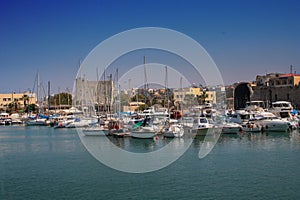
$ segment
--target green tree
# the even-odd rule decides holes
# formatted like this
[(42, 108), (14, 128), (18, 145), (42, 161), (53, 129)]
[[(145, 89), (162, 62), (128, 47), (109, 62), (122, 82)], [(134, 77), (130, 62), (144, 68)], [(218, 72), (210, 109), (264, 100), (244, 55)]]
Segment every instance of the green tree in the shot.
[(50, 97), (50, 104), (53, 105), (72, 105), (72, 95), (68, 93), (58, 93), (60, 94), (55, 94), (55, 95)]
[(28, 112), (33, 112), (34, 113), (38, 111), (37, 105), (35, 104), (30, 104), (26, 106), (26, 111), (24, 112), (30, 113)]
[(136, 94), (138, 95), (134, 95), (131, 99), (132, 102), (136, 102), (137, 101), (141, 102), (145, 102), (145, 96), (141, 94)]
[(207, 97), (208, 99), (208, 93), (207, 95), (204, 91), (201, 95), (197, 95), (197, 98), (198, 102), (200, 105), (205, 104)]
[(22, 99), (24, 104), (24, 108), (26, 108), (27, 104), (28, 106), (29, 100), (29, 96), (26, 94), (25, 93), (22, 97)]

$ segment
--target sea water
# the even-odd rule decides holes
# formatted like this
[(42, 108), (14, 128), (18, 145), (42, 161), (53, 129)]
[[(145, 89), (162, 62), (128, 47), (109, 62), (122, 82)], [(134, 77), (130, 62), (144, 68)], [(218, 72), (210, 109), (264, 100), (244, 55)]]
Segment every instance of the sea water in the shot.
[[(47, 199), (272, 199), (300, 199), (300, 136), (297, 130), (290, 133), (262, 133), (231, 135), (222, 135), (213, 149), (205, 158), (199, 159), (198, 154), (203, 138), (196, 137), (188, 150), (178, 160), (167, 167), (154, 172), (137, 174), (125, 173), (110, 168), (101, 163), (88, 153), (81, 141), (75, 129), (55, 129), (48, 127), (15, 127), (0, 127), (0, 199), (30, 199), (34, 200)], [(120, 147), (130, 151), (141, 152), (149, 152), (160, 148), (167, 144), (169, 140), (163, 140), (161, 136), (158, 140), (142, 140), (130, 138), (110, 138), (113, 143)]]

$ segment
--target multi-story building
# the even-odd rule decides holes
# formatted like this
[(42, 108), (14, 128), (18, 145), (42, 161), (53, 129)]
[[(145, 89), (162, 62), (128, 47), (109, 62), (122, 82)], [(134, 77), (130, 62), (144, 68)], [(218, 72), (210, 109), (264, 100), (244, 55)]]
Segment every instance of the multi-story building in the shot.
[(278, 87), (291, 86), (295, 86), (299, 85), (300, 81), (300, 74), (295, 74), (291, 73), (287, 74), (277, 73), (269, 73), (271, 74), (262, 75), (258, 75), (256, 78), (256, 85), (259, 86), (271, 86)]
[(18, 108), (23, 108), (30, 104), (36, 104), (36, 97), (35, 93), (26, 92), (22, 93), (17, 93), (14, 92), (10, 93), (0, 94), (0, 109), (4, 110), (10, 107), (12, 107), (14, 106)]
[(258, 75), (256, 81), (256, 86), (252, 87), (253, 91), (251, 95), (251, 100), (260, 100), (265, 101), (267, 106), (270, 106), (272, 102), (277, 101), (290, 101), (296, 108), (300, 108), (300, 74), (295, 74), (291, 73), (287, 74), (277, 73), (271, 73), (273, 74), (269, 74), (261, 76)]
[(202, 99), (203, 100), (202, 104), (207, 103), (215, 104), (216, 102), (216, 92), (214, 91), (204, 89), (197, 87), (189, 87), (191, 88), (174, 89), (174, 104), (179, 103), (184, 101), (188, 101), (190, 97), (195, 99), (198, 98)]
[(73, 102), (74, 102), (76, 106), (90, 107), (94, 107), (99, 108), (99, 111), (105, 111), (110, 110), (110, 108), (113, 102), (114, 92), (114, 87), (112, 79), (105, 81), (90, 81), (84, 78), (77, 78), (75, 84), (75, 94), (73, 98)]

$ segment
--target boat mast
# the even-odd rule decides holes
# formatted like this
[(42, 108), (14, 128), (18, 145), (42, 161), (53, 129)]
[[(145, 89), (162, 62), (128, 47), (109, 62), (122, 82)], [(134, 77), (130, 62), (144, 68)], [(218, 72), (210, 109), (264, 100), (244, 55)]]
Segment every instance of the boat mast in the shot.
[(144, 85), (145, 83), (144, 88), (144, 102), (146, 106), (146, 98), (148, 90), (147, 74), (146, 69), (146, 56), (142, 57), (144, 58), (143, 62), (144, 66)]
[[(168, 117), (170, 121), (170, 113), (171, 115), (170, 111), (169, 104), (169, 99), (167, 91), (168, 87), (168, 79), (167, 66), (165, 66), (165, 102), (167, 103)], [(165, 108), (165, 105), (164, 106)]]
[(98, 115), (99, 114), (99, 90), (98, 92), (99, 88), (99, 79), (98, 68), (96, 68), (96, 77), (97, 75), (96, 82), (96, 95), (95, 93), (96, 98), (95, 98), (97, 105), (97, 111), (98, 113), (95, 113)]
[[(182, 81), (182, 77), (180, 77), (180, 91), (181, 89), (180, 94), (180, 105), (179, 103), (181, 113), (183, 114), (183, 110), (182, 106), (183, 102), (183, 90)], [(182, 121), (182, 116), (181, 118), (181, 123)]]
[(113, 105), (112, 96), (113, 95), (112, 88), (113, 90), (112, 85), (112, 74), (110, 74), (109, 85), (109, 92), (108, 90), (109, 96), (109, 112), (111, 116), (112, 106), (113, 108), (112, 103)]
[(48, 81), (48, 100), (47, 98), (48, 102), (48, 110), (50, 116), (50, 81)]
[(106, 80), (106, 71), (104, 68), (104, 87), (105, 85), (104, 92), (104, 112), (106, 113), (107, 98), (107, 93), (106, 89), (107, 91)]
[(38, 105), (39, 109), (38, 107), (38, 113), (42, 112), (41, 111), (42, 106), (41, 103), (41, 97), (40, 99), (41, 95), (41, 85), (40, 80), (39, 71), (37, 71), (37, 103), (39, 106)]
[(37, 78), (36, 82), (37, 80), (37, 102), (40, 107), (39, 102), (40, 101), (39, 94), (39, 89), (40, 85), (39, 80), (39, 71), (37, 71), (36, 80)]
[(120, 92), (119, 77), (118, 78), (119, 74), (118, 67), (116, 70), (116, 77), (117, 91), (117, 106), (116, 110), (118, 118), (120, 118), (121, 105), (120, 104)]
[(167, 106), (169, 110), (169, 102), (168, 101), (169, 99), (167, 95), (168, 83), (168, 79), (167, 66), (165, 66), (165, 103), (164, 103), (165, 105), (167, 101)]

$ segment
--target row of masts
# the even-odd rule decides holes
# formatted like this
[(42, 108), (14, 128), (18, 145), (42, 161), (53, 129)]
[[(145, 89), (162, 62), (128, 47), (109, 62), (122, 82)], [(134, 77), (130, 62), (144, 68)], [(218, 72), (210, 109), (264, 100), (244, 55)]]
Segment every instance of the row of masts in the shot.
[[(114, 109), (113, 110), (117, 112), (115, 113), (120, 113), (121, 109), (120, 91), (119, 76), (119, 72), (118, 67), (115, 71), (114, 78), (115, 86), (116, 86), (114, 91), (116, 92), (113, 98), (110, 90), (110, 93), (107, 88), (108, 86), (107, 82), (106, 77), (107, 79), (106, 72), (106, 67), (103, 72), (103, 76), (99, 74), (98, 68), (96, 68), (96, 85), (94, 94), (87, 94), (93, 96), (93, 98), (97, 108), (98, 114), (100, 114), (100, 110), (101, 111), (105, 113), (111, 113), (113, 107)], [(144, 102), (146, 105), (147, 97), (147, 92), (149, 88), (148, 81), (147, 73), (146, 56), (143, 57), (144, 80)], [(165, 68), (165, 85), (164, 87), (165, 91), (164, 104), (163, 106), (169, 109), (169, 102), (168, 75), (168, 70), (166, 65)], [(100, 81), (101, 77), (99, 76), (102, 76), (104, 89), (102, 92), (99, 90), (102, 90), (101, 83)], [(87, 99), (85, 95), (86, 95), (86, 92), (82, 92), (82, 96), (81, 99)], [(109, 80), (112, 86), (112, 74), (110, 74), (110, 76)], [(100, 97), (102, 93), (104, 97), (101, 99), (105, 102), (102, 101), (103, 105), (102, 103), (101, 105), (100, 98)], [(128, 82), (129, 86), (128, 86), (130, 90), (131, 84), (131, 80), (130, 78)], [(182, 76), (180, 79), (180, 86), (182, 89)], [(138, 101), (139, 95), (139, 89), (138, 91), (136, 101)], [(81, 108), (84, 108), (83, 101), (81, 101)], [(84, 90), (88, 88), (81, 88), (81, 91), (86, 91)], [(102, 105), (102, 109), (100, 109), (100, 104), (101, 106)], [(81, 85), (81, 87), (86, 87), (83, 85)]]
[[(33, 95), (34, 92), (36, 92), (36, 104), (38, 105), (39, 111), (40, 112), (44, 112), (47, 107), (48, 111), (50, 111), (51, 107), (51, 85), (49, 80), (47, 83), (47, 93), (45, 90), (40, 79), (39, 69), (37, 72), (35, 78), (33, 87), (31, 91), (30, 90), (30, 95)], [(56, 105), (56, 100), (54, 106), (56, 110), (57, 108), (58, 107), (61, 111), (61, 102), (60, 87), (58, 87), (58, 105)], [(68, 95), (68, 107), (70, 101)], [(66, 107), (66, 105), (63, 106)], [(68, 94), (68, 89), (67, 92)]]

